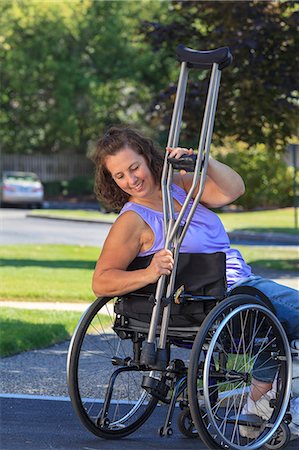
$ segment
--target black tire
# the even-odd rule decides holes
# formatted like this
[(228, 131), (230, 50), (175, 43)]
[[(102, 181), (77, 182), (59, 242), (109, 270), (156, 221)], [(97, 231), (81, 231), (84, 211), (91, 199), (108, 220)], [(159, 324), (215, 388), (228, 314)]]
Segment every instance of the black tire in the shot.
[(269, 450), (275, 450), (283, 448), (290, 442), (291, 436), (291, 432), (287, 424), (283, 421), (277, 430), (271, 438), (265, 445), (265, 447)]
[[(288, 340), (282, 326), (274, 314), (264, 306), (263, 302), (251, 296), (238, 294), (226, 299), (213, 309), (205, 319), (195, 339), (192, 350), (188, 374), (188, 395), (193, 422), (201, 438), (210, 449), (227, 448), (238, 450), (245, 448), (254, 450), (260, 448), (274, 435), (282, 420), (287, 408), (290, 394), (291, 378), (291, 358)], [(241, 414), (242, 408), (247, 398), (251, 381), (254, 361), (263, 356), (276, 368), (278, 388), (271, 417), (262, 422), (257, 434), (254, 438), (243, 437), (240, 433), (241, 420), (246, 428), (251, 422), (253, 428), (261, 419), (256, 416), (248, 422), (248, 417)], [(205, 406), (199, 398), (203, 396)], [(261, 363), (258, 370), (263, 370)]]
[(131, 339), (121, 339), (113, 328), (115, 321), (114, 305), (118, 298), (98, 298), (87, 310), (83, 315), (75, 331), (71, 341), (68, 354), (67, 375), (69, 392), (73, 406), (81, 421), (88, 430), (100, 437), (108, 439), (117, 439), (129, 435), (139, 428), (152, 413), (158, 401), (144, 390), (141, 386), (143, 375), (148, 375), (148, 370), (147, 372), (136, 369), (125, 370), (117, 375), (107, 413), (104, 421), (101, 413), (111, 375), (116, 373), (122, 366), (112, 364), (112, 358), (116, 357), (122, 359), (133, 357), (133, 343)]
[(198, 438), (198, 433), (194, 425), (189, 408), (184, 408), (180, 413), (178, 417), (178, 423), (177, 421), (179, 431), (184, 435), (189, 438)]

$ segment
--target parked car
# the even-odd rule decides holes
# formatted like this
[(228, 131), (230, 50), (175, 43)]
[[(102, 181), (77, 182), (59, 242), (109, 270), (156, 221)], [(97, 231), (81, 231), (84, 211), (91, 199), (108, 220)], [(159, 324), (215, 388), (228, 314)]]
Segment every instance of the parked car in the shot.
[(22, 204), (31, 207), (35, 207), (39, 208), (42, 207), (44, 198), (44, 191), (42, 183), (36, 174), (31, 172), (9, 171), (3, 171), (0, 187), (0, 200), (1, 204), (11, 204), (18, 205)]

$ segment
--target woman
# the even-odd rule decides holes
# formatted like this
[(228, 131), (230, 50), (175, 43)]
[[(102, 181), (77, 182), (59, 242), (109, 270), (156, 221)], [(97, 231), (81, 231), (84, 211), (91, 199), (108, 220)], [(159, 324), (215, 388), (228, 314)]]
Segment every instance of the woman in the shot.
[[(164, 247), (162, 201), (160, 182), (163, 158), (155, 148), (151, 140), (145, 138), (132, 129), (112, 127), (98, 143), (94, 159), (96, 166), (96, 177), (95, 188), (98, 198), (113, 209), (121, 210), (106, 239), (93, 276), (93, 290), (97, 296), (110, 296), (126, 294), (156, 282), (161, 275), (169, 275), (174, 267), (172, 253)], [(228, 290), (243, 284), (259, 288), (272, 302), (280, 320), (284, 323), (286, 331), (290, 340), (299, 340), (299, 303), (297, 291), (254, 275), (237, 249), (231, 249), (227, 234), (218, 216), (207, 208), (228, 205), (245, 192), (243, 179), (231, 168), (210, 157), (205, 187), (203, 193), (180, 249), (181, 253), (210, 253), (221, 251), (226, 253), (226, 273)], [(270, 376), (268, 372), (253, 379), (250, 396), (244, 413), (257, 413), (259, 407), (264, 410), (264, 400), (270, 395), (275, 371)], [(179, 212), (192, 183), (192, 175), (185, 173), (175, 173), (172, 186), (175, 212)], [(144, 269), (125, 271), (130, 263), (138, 256), (145, 256), (150, 254), (154, 255), (149, 266)], [(179, 158), (183, 155), (192, 153), (192, 149), (178, 148), (167, 148), (170, 157)], [(242, 426), (241, 433), (249, 437), (255, 430)]]

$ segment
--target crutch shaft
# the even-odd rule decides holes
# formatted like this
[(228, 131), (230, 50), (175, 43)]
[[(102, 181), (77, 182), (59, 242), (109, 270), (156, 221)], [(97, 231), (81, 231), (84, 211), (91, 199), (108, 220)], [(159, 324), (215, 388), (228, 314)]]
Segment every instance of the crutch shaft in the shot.
[[(224, 47), (216, 50), (205, 52), (196, 51), (180, 45), (177, 50), (177, 56), (181, 63), (181, 68), (167, 146), (174, 147), (178, 146), (183, 111), (184, 107), (189, 68), (206, 69), (212, 69), (198, 148), (198, 154), (195, 166), (192, 184), (177, 218), (175, 220), (174, 204), (172, 192), (172, 185), (174, 168), (168, 158), (168, 153), (166, 152), (162, 171), (161, 184), (164, 220), (164, 230), (165, 248), (174, 251), (174, 267), (166, 288), (166, 298), (170, 297), (173, 293), (180, 246), (203, 192), (206, 177), (211, 140), (214, 122), (220, 82), (221, 70), (231, 62), (232, 57), (228, 48)], [(156, 360), (156, 332), (158, 325), (163, 296), (165, 292), (166, 276), (162, 275), (158, 281), (155, 296), (155, 300), (150, 323), (147, 342), (144, 342), (141, 355), (142, 364), (155, 366)], [(166, 348), (167, 334), (171, 305), (164, 306), (158, 350), (163, 354)], [(198, 186), (199, 188), (194, 201), (183, 226), (181, 224), (189, 204)], [(162, 356), (161, 364), (164, 365), (166, 359)]]

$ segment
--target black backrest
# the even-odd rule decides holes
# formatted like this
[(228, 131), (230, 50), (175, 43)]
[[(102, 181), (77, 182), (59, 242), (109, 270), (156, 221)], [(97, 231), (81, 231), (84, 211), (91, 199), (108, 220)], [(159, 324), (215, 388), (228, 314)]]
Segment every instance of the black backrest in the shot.
[[(178, 266), (176, 275), (175, 290), (184, 284), (185, 292), (195, 295), (203, 295), (212, 296), (216, 298), (224, 298), (227, 289), (226, 278), (226, 255), (222, 252), (217, 252), (213, 253), (180, 253), (178, 262)], [(151, 262), (153, 255), (142, 257), (137, 257), (129, 266), (127, 270), (131, 271), (134, 270), (146, 268)], [(137, 293), (148, 294), (155, 293), (156, 284), (151, 284), (137, 291)]]

